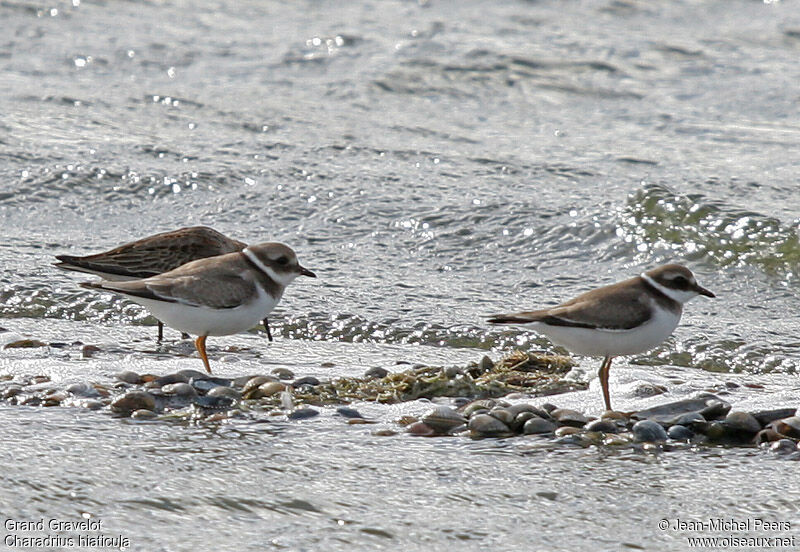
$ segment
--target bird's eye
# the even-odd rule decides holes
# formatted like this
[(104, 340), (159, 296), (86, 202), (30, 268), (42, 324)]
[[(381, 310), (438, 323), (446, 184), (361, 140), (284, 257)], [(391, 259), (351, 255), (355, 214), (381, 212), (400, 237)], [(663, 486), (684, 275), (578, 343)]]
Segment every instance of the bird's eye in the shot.
[(287, 265), (288, 263), (288, 258), (285, 256), (281, 256), (275, 261), (280, 265)]
[(680, 289), (688, 289), (689, 285), (689, 280), (683, 276), (676, 276), (673, 280), (674, 286)]

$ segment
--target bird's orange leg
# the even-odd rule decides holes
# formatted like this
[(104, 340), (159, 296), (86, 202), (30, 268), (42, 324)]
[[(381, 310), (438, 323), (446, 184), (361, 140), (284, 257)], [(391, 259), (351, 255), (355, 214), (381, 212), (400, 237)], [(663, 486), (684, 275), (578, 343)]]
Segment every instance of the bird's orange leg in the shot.
[(611, 411), (612, 409), (610, 400), (609, 385), (609, 375), (612, 358), (612, 356), (606, 356), (604, 359), (599, 371), (599, 376), (606, 410)]
[(205, 344), (207, 336), (199, 336), (195, 341), (195, 346), (198, 351), (208, 373), (211, 374), (212, 372), (209, 363), (205, 348)]

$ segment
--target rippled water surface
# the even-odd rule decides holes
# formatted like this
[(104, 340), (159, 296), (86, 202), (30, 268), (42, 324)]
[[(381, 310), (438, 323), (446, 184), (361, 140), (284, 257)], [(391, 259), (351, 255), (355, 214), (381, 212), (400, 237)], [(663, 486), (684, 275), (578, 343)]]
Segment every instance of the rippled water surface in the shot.
[[(698, 383), (670, 391), (670, 399), (733, 379), (761, 381), (773, 392), (740, 390), (734, 398), (754, 407), (798, 405), (797, 369), (800, 359), (800, 196), (798, 184), (800, 14), (792, 2), (723, 1), (654, 3), (637, 1), (441, 2), (60, 2), (41, 4), (10, 0), (0, 4), (4, 32), (0, 42), (0, 327), (45, 341), (100, 343), (103, 352), (86, 362), (57, 349), (0, 351), (0, 372), (50, 374), (55, 380), (102, 379), (124, 368), (160, 373), (200, 364), (177, 342), (166, 355), (153, 353), (154, 320), (137, 306), (76, 287), (77, 277), (51, 268), (52, 254), (94, 252), (159, 231), (201, 223), (248, 242), (287, 241), (319, 279), (294, 283), (273, 315), (274, 345), (255, 333), (210, 340), (210, 354), (222, 374), (239, 375), (282, 365), (313, 375), (326, 362), (349, 374), (402, 361), (460, 364), (520, 347), (553, 349), (547, 340), (517, 328), (486, 328), (484, 314), (554, 304), (594, 285), (617, 281), (664, 262), (684, 261), (719, 298), (690, 302), (675, 336), (648, 354), (616, 362), (611, 389), (621, 409), (638, 407), (633, 381), (666, 381), (675, 370)], [(189, 426), (121, 421), (98, 413), (3, 406), (3, 488), (0, 511), (14, 518), (79, 517), (83, 511), (103, 519), (109, 532), (129, 535), (136, 550), (242, 549), (520, 549), (683, 549), (685, 535), (657, 530), (662, 517), (770, 517), (799, 524), (796, 493), (773, 476), (787, 465), (756, 449), (714, 449), (650, 455), (583, 450), (542, 450), (525, 438), (494, 441), (373, 436), (369, 427), (344, 425), (329, 412), (310, 422)], [(574, 406), (597, 414), (602, 406), (596, 383)], [(400, 407), (360, 406), (390, 428)], [(592, 373), (596, 359), (580, 361)]]

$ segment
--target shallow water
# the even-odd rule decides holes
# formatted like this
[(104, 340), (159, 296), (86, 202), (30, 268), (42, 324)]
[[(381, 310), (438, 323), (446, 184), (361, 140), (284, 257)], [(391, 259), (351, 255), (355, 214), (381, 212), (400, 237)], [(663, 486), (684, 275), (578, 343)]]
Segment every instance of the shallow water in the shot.
[[(53, 518), (74, 519), (86, 511), (102, 519), (105, 533), (129, 535), (134, 550), (187, 550), (215, 543), (229, 549), (395, 549), (401, 545), (416, 550), (457, 546), (472, 549), (487, 546), (503, 549), (581, 549), (589, 543), (597, 549), (684, 549), (686, 533), (657, 531), (658, 520), (725, 518), (796, 519), (796, 502), (774, 473), (786, 464), (757, 450), (738, 451), (717, 449), (663, 456), (577, 450), (558, 451), (528, 450), (518, 440), (469, 442), (458, 438), (422, 439), (373, 437), (359, 426), (333, 426), (328, 419), (292, 424), (208, 428), (122, 422), (99, 414), (28, 409), (12, 412), (4, 408), (1, 423), (16, 453), (3, 452), (7, 481), (37, 500), (5, 499), (4, 510), (25, 519)], [(75, 445), (93, 434), (91, 461)], [(760, 485), (743, 486), (739, 476), (744, 467)], [(714, 493), (698, 493), (698, 480), (713, 484)], [(323, 461), (312, 449), (332, 447)]]
[[(102, 351), (87, 361), (72, 349), (0, 350), (0, 373), (50, 374), (57, 381), (106, 379), (123, 368), (159, 373), (200, 364), (179, 342), (156, 351), (153, 321), (137, 306), (76, 287), (81, 278), (51, 268), (52, 254), (95, 252), (154, 232), (202, 222), (245, 241), (285, 240), (319, 279), (294, 283), (273, 315), (274, 345), (255, 333), (209, 340), (212, 361), (221, 374), (240, 375), (286, 365), (299, 374), (358, 373), (376, 364), (392, 369), (397, 361), (460, 364), (519, 347), (553, 349), (546, 340), (518, 329), (485, 327), (484, 314), (553, 304), (597, 284), (623, 279), (662, 262), (685, 261), (719, 298), (690, 302), (675, 336), (653, 352), (615, 363), (611, 390), (620, 409), (639, 408), (635, 385), (647, 380), (667, 385), (670, 400), (732, 381), (759, 381), (766, 390), (736, 390), (734, 404), (754, 408), (798, 405), (800, 232), (796, 145), (800, 131), (796, 93), (800, 14), (787, 2), (511, 2), (400, 2), (316, 3), (228, 2), (30, 3), (13, 0), (0, 5), (6, 38), (0, 39), (0, 327), (48, 342), (96, 342)], [(367, 426), (346, 426), (328, 412), (316, 420), (251, 427), (135, 423), (73, 410), (3, 407), (5, 484), (1, 511), (18, 518), (95, 516), (133, 540), (133, 549), (176, 550), (233, 543), (241, 549), (443, 548), (453, 542), (466, 548), (540, 549), (683, 549), (685, 534), (657, 530), (659, 518), (769, 517), (799, 525), (795, 493), (772, 474), (786, 466), (758, 449), (716, 449), (647, 454), (578, 450), (542, 452), (527, 438), (493, 441), (372, 436)], [(550, 400), (598, 414), (601, 404), (596, 380), (589, 391)], [(389, 428), (404, 409), (424, 412), (424, 403), (402, 407), (358, 406)], [(590, 375), (598, 361), (584, 358), (580, 366)]]

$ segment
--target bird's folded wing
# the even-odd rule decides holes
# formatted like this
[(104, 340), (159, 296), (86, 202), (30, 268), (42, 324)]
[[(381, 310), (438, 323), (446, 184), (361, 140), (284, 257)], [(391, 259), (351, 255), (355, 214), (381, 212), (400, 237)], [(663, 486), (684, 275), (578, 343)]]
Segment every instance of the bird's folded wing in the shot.
[(257, 292), (255, 285), (252, 281), (235, 274), (217, 275), (213, 278), (202, 278), (192, 274), (184, 276), (167, 278), (155, 277), (129, 282), (102, 282), (93, 286), (127, 295), (160, 301), (178, 303), (191, 306), (215, 308), (221, 309), (238, 307), (254, 296)]
[(122, 246), (105, 254), (105, 262), (122, 267), (130, 267), (131, 271), (147, 272), (153, 275), (164, 273), (194, 260), (218, 254), (235, 251), (235, 248), (226, 248), (214, 242), (206, 236), (188, 233), (182, 234), (180, 240), (165, 240), (146, 242), (139, 242)]
[(606, 330), (626, 330), (631, 329), (647, 322), (652, 317), (652, 311), (649, 305), (642, 301), (640, 296), (631, 295), (627, 297), (618, 296), (604, 300), (600, 298), (574, 302), (547, 310), (545, 315), (540, 317), (539, 321), (552, 325), (576, 327)]
[(84, 257), (77, 257), (66, 255), (59, 255), (55, 257), (60, 261), (56, 266), (68, 270), (75, 270), (93, 273), (101, 273), (133, 278), (144, 278), (156, 275), (167, 270), (162, 268), (156, 259), (143, 254), (106, 254)]
[(62, 262), (94, 271), (136, 278), (146, 278), (166, 272), (191, 261), (204, 256), (200, 247), (194, 243), (187, 243), (178, 247), (167, 245), (126, 245), (111, 251), (96, 255), (84, 257), (56, 256)]
[(496, 315), (489, 319), (489, 323), (504, 324), (521, 324), (539, 322), (550, 325), (603, 330), (628, 330), (647, 322), (653, 314), (647, 299), (631, 290), (631, 292), (620, 292), (610, 296), (603, 296), (597, 293), (587, 293), (561, 305), (548, 309)]

